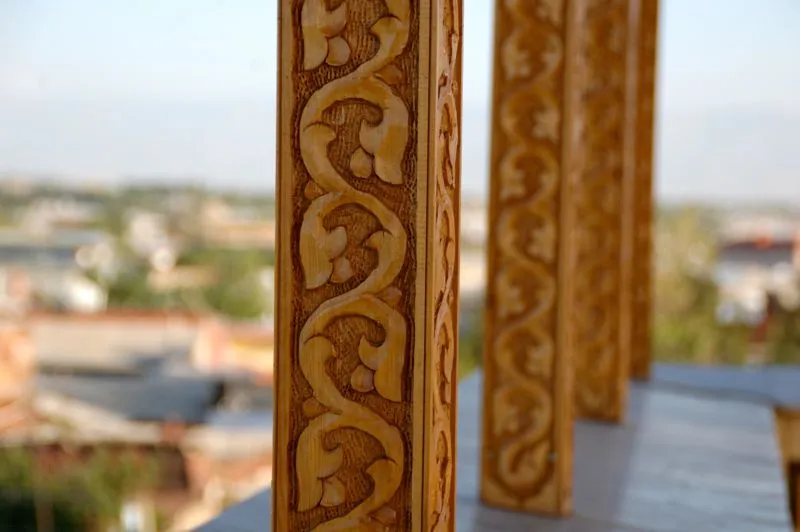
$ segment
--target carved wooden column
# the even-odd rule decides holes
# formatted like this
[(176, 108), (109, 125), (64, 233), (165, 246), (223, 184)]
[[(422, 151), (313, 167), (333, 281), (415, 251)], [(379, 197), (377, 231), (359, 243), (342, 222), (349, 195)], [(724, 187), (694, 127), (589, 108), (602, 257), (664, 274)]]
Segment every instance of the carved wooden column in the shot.
[(461, 0), (281, 0), (278, 174), (278, 307), (276, 389), (276, 467), (274, 488), (273, 529), (280, 532), (346, 530), (454, 530), (454, 481), (460, 149)]
[(581, 53), (585, 59), (587, 81), (582, 103), (585, 110), (585, 130), (586, 156), (577, 193), (577, 217), (580, 221), (576, 243), (579, 274), (575, 276), (576, 292), (575, 314), (576, 324), (576, 410), (579, 416), (617, 422), (622, 420), (626, 409), (630, 359), (630, 334), (632, 305), (631, 286), (633, 227), (633, 150), (629, 147), (633, 123), (631, 100), (635, 86), (631, 74), (632, 58), (631, 49), (632, 9), (636, 9), (637, 0), (587, 0), (587, 26), (581, 37)]
[(631, 376), (638, 379), (648, 379), (650, 375), (652, 351), (652, 341), (651, 337), (653, 289), (652, 285), (653, 253), (653, 218), (654, 202), (653, 190), (655, 93), (659, 8), (659, 0), (640, 0), (639, 26), (636, 77), (637, 81), (637, 93), (635, 155), (635, 208), (633, 264), (632, 280), (633, 288), (633, 308)]
[(498, 0), (496, 4), (490, 212), (489, 216), (487, 309), (484, 361), (484, 417), (481, 495), (485, 504), (552, 515), (568, 515), (571, 511), (573, 397), (572, 382), (573, 288), (575, 281), (572, 263), (573, 185), (580, 167), (580, 81), (578, 77), (576, 39), (582, 30), (582, 0)]

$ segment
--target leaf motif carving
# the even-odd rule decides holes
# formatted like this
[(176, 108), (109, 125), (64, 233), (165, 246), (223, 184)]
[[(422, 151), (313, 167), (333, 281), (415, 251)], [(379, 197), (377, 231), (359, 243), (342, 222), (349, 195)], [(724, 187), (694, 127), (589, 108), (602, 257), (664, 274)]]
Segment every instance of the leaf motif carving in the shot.
[(576, 245), (577, 260), (586, 274), (576, 278), (577, 309), (586, 309), (576, 314), (576, 409), (578, 415), (611, 421), (620, 420), (626, 403), (625, 387), (618, 384), (627, 381), (629, 370), (627, 357), (628, 341), (623, 339), (630, 313), (627, 307), (629, 276), (627, 270), (630, 260), (620, 258), (633, 228), (626, 221), (625, 211), (629, 208), (627, 189), (633, 182), (627, 178), (627, 156), (624, 146), (628, 132), (627, 115), (628, 43), (629, 2), (589, 0), (587, 4), (587, 31), (582, 34), (579, 46), (586, 58), (587, 74), (594, 76), (593, 85), (585, 90), (581, 101), (585, 114), (585, 144), (589, 159), (581, 174), (577, 197), (577, 215), (582, 220), (583, 232)]
[(437, 49), (439, 70), (436, 76), (438, 82), (437, 89), (435, 163), (435, 202), (436, 208), (434, 238), (437, 243), (433, 259), (435, 295), (435, 311), (433, 341), (434, 351), (432, 407), (433, 425), (433, 448), (427, 449), (431, 489), (435, 490), (431, 517), (424, 527), (434, 532), (445, 532), (454, 529), (454, 517), (451, 513), (452, 501), (455, 496), (453, 471), (454, 465), (455, 403), (456, 339), (458, 304), (456, 283), (458, 263), (457, 237), (459, 232), (457, 206), (459, 199), (457, 190), (460, 152), (459, 117), (460, 87), (461, 3), (455, 0), (444, 0), (438, 3), (438, 18), (441, 24)]
[[(281, 95), (281, 167), (291, 178), (281, 182), (281, 221), (290, 238), (281, 247), (281, 274), (291, 282), (291, 304), (279, 315), (280, 329), (289, 351), (278, 363), (287, 386), (279, 396), (288, 407), (284, 432), (277, 439), (290, 453), (278, 460), (290, 501), (275, 520), (286, 530), (407, 530), (419, 517), (420, 506), (410, 513), (411, 480), (420, 476), (436, 500), (422, 511), (421, 528), (445, 532), (453, 531), (455, 400), (457, 353), (458, 188), (460, 164), (461, 0), (441, 0), (433, 13), (408, 0), (282, 0), (282, 43), (281, 65), (291, 70)], [(424, 428), (416, 424), (418, 403), (423, 410)], [(421, 430), (425, 446), (411, 449)], [(434, 51), (439, 56), (429, 61), (426, 55)]]
[[(388, 504), (402, 483), (406, 449), (402, 431), (376, 411), (345, 397), (342, 390), (347, 387), (359, 393), (375, 395), (388, 403), (403, 402), (409, 326), (399, 304), (402, 296), (394, 285), (407, 259), (408, 236), (399, 216), (378, 197), (355, 188), (347, 181), (353, 177), (363, 180), (378, 179), (397, 186), (405, 183), (402, 166), (409, 139), (409, 112), (406, 104), (390, 85), (401, 78), (393, 62), (405, 50), (409, 38), (410, 12), (409, 0), (385, 0), (389, 12), (369, 27), (380, 43), (372, 57), (356, 67), (350, 74), (332, 79), (313, 92), (301, 110), (299, 125), (299, 144), (301, 159), (311, 181), (305, 187), (307, 202), (298, 236), (299, 261), (306, 289), (327, 292), (333, 284), (347, 283), (348, 290), (323, 300), (304, 321), (299, 333), (298, 356), (301, 372), (314, 396), (303, 405), (307, 421), (297, 441), (297, 510), (304, 513), (320, 508), (332, 510), (350, 506), (347, 512), (319, 523), (314, 530), (321, 531), (374, 527), (383, 522), (394, 522), (396, 513)], [(301, 11), (304, 70), (312, 70), (325, 64), (334, 67), (346, 64), (353, 54), (343, 33), (348, 23), (348, 0), (329, 10), (327, 0), (304, 0)], [(340, 476), (347, 450), (340, 444), (332, 446), (328, 437), (344, 429), (355, 430), (378, 443), (383, 451), (371, 458), (363, 473), (372, 478), (372, 490), (366, 497), (355, 502)], [(337, 323), (366, 318), (383, 333), (379, 342), (360, 331), (355, 352), (330, 336), (329, 329)], [(350, 222), (330, 227), (329, 222), (337, 211), (354, 208), (372, 217), (378, 228), (364, 238)], [(357, 134), (359, 146), (345, 159), (346, 176), (341, 174), (334, 163), (331, 146), (341, 138), (345, 129)], [(379, 118), (345, 122), (341, 113), (334, 113), (331, 123), (325, 120), (330, 110), (347, 101), (378, 110)], [(359, 359), (347, 383), (337, 382), (327, 369), (339, 358), (350, 360)], [(371, 251), (376, 260), (368, 273), (354, 268), (357, 246)]]
[(571, 421), (556, 419), (558, 380), (566, 378), (557, 368), (556, 347), (562, 328), (557, 303), (564, 288), (558, 280), (563, 264), (558, 245), (562, 230), (561, 203), (567, 181), (564, 152), (566, 128), (575, 118), (565, 121), (567, 90), (566, 72), (567, 4), (564, 0), (502, 0), (496, 4), (498, 25), (496, 36), (499, 68), (495, 73), (494, 86), (496, 93), (493, 121), (492, 173), (498, 177), (492, 183), (490, 231), (488, 252), (491, 256), (488, 285), (491, 304), (487, 306), (486, 329), (488, 351), (485, 364), (485, 419), (482, 491), (486, 499), (503, 506), (559, 513), (556, 503), (534, 507), (538, 497), (552, 492), (550, 487), (564, 482), (559, 469), (551, 467), (547, 458), (556, 444), (558, 428)]
[(329, 64), (337, 66), (344, 64), (348, 61), (350, 54), (349, 44), (340, 35), (344, 29), (347, 21), (347, 2), (343, 2), (339, 7), (331, 11), (327, 9), (326, 0), (305, 0), (302, 9), (301, 21), (303, 32), (304, 58), (304, 69), (309, 70), (317, 68), (327, 61)]

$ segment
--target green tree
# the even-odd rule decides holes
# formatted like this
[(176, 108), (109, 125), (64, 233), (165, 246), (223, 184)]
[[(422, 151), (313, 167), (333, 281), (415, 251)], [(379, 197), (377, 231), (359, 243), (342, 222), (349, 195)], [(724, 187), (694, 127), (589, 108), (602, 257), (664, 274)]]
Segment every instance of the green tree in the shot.
[(216, 283), (205, 290), (204, 296), (209, 305), (218, 312), (234, 318), (245, 319), (253, 319), (261, 317), (268, 310), (270, 302), (261, 284), (260, 275), (272, 258), (253, 251), (227, 253), (211, 261), (219, 275)]
[(771, 317), (770, 327), (768, 333), (768, 359), (774, 363), (779, 364), (800, 364), (800, 309), (787, 309), (779, 306), (776, 313)]
[(656, 228), (656, 251), (654, 323), (653, 337), (655, 358), (661, 361), (740, 364), (746, 362), (749, 346), (749, 332), (746, 326), (723, 326), (718, 322), (717, 311), (719, 301), (718, 288), (713, 278), (716, 261), (716, 241), (717, 229), (713, 212), (696, 206), (659, 213)]
[[(470, 311), (464, 312), (465, 316), (462, 317), (462, 322), (467, 326), (462, 329), (459, 338), (458, 376), (461, 380), (482, 366), (484, 334), (483, 319), (483, 314), (482, 310), (477, 309)], [(469, 316), (470, 313), (474, 315)]]
[(220, 248), (198, 247), (189, 250), (180, 256), (177, 265), (207, 267), (216, 274), (216, 281), (210, 286), (179, 289), (168, 292), (156, 291), (151, 288), (148, 279), (150, 269), (148, 265), (132, 257), (126, 270), (115, 279), (105, 284), (108, 296), (108, 304), (110, 308), (177, 309), (199, 312), (214, 312), (236, 319), (255, 319), (264, 315), (272, 306), (271, 295), (264, 290), (260, 277), (263, 271), (274, 263), (274, 254), (270, 251), (250, 250), (229, 250)]
[(0, 530), (12, 530), (22, 532), (39, 530), (39, 521), (44, 514), (58, 532), (90, 532), (98, 529), (98, 525), (114, 523), (118, 520), (125, 499), (141, 491), (157, 489), (160, 476), (158, 462), (153, 457), (140, 457), (128, 452), (117, 453), (97, 452), (85, 461), (75, 463), (55, 470), (41, 467), (33, 459), (32, 450), (20, 448), (11, 448), (0, 453)]
[(172, 294), (151, 290), (148, 279), (149, 269), (144, 265), (134, 265), (106, 285), (108, 307), (113, 308), (162, 309), (182, 307), (181, 300)]

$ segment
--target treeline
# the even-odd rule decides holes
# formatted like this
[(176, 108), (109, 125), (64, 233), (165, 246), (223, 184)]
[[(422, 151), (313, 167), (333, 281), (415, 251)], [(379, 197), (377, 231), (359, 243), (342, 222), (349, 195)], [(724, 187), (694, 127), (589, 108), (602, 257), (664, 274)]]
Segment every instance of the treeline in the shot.
[(158, 490), (162, 473), (159, 463), (154, 457), (138, 457), (132, 453), (113, 454), (101, 451), (84, 460), (79, 459), (55, 470), (37, 462), (34, 449), (11, 448), (0, 451), (0, 531), (33, 532), (44, 530), (63, 532), (96, 532), (118, 529), (123, 505), (129, 497)]
[(107, 303), (109, 308), (165, 309), (215, 313), (234, 319), (247, 320), (258, 319), (271, 310), (273, 294), (265, 289), (261, 276), (274, 265), (274, 252), (270, 250), (244, 249), (233, 249), (202, 246), (188, 249), (178, 257), (177, 266), (196, 266), (208, 271), (212, 278), (210, 283), (176, 288), (171, 290), (158, 290), (153, 287), (151, 281), (152, 271), (149, 264), (132, 256), (121, 273), (111, 280), (94, 279), (107, 291)]

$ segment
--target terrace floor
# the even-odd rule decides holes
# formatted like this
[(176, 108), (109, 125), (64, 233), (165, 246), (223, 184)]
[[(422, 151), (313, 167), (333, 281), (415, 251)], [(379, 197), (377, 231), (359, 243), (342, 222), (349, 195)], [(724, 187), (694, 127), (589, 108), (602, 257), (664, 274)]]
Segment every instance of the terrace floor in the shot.
[[(488, 531), (583, 532), (787, 532), (792, 530), (772, 407), (768, 402), (731, 390), (707, 390), (681, 375), (661, 382), (658, 372), (653, 383), (632, 385), (628, 420), (621, 426), (580, 421), (576, 423), (574, 517), (562, 520), (545, 519), (486, 508), (478, 502), (481, 377), (479, 373), (460, 384), (457, 525), (458, 532)], [(233, 508), (202, 528), (200, 532), (262, 532), (270, 528), (270, 493), (265, 492)]]

